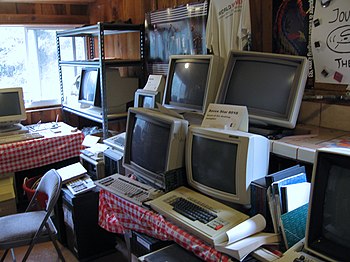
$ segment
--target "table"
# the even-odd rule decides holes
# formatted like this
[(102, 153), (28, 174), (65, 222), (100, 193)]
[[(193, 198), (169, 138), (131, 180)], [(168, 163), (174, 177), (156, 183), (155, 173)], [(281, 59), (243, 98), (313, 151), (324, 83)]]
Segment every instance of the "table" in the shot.
[(205, 261), (211, 261), (215, 262), (220, 261), (232, 261), (229, 257), (215, 250), (214, 248), (207, 245), (199, 239), (166, 220), (160, 215), (150, 210), (138, 206), (103, 189), (101, 189), (99, 196), (99, 225), (106, 230), (115, 233), (124, 234), (129, 230), (133, 230), (163, 240), (169, 240), (173, 241), (192, 252)]
[(84, 136), (81, 132), (62, 122), (58, 122), (59, 126), (57, 129), (38, 131), (45, 137), (37, 139), (22, 141), (13, 143), (0, 145), (0, 176), (2, 174), (30, 169), (62, 161), (70, 158), (79, 156), (82, 143)]
[(271, 140), (270, 152), (275, 154), (281, 156), (300, 161), (307, 163), (313, 164), (316, 150), (323, 147), (334, 148), (350, 148), (350, 132), (347, 131), (325, 128), (307, 125), (298, 125), (296, 129), (302, 130), (305, 132), (303, 133), (291, 136), (287, 136), (282, 138), (278, 140)]

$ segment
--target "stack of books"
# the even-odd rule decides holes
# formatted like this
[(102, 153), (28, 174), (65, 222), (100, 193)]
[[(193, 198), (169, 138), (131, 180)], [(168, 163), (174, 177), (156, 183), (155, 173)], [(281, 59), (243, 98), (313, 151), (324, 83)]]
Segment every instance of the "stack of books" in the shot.
[[(263, 187), (261, 181), (254, 181), (252, 184), (252, 212), (259, 212), (270, 219), (272, 226), (272, 232), (282, 235), (285, 247), (288, 248), (305, 236), (305, 229), (308, 205), (310, 195), (311, 185), (307, 180), (307, 178), (304, 166), (296, 165), (291, 167), (266, 176)], [(263, 198), (265, 201), (262, 206), (261, 200), (257, 201), (258, 198)]]

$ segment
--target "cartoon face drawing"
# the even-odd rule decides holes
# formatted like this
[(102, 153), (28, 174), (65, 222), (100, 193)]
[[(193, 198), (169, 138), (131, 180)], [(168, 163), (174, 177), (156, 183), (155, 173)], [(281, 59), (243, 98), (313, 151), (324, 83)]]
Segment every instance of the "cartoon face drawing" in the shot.
[(350, 53), (350, 25), (343, 25), (345, 26), (338, 27), (331, 31), (327, 37), (326, 44), (327, 42), (327, 47), (331, 50), (336, 53)]

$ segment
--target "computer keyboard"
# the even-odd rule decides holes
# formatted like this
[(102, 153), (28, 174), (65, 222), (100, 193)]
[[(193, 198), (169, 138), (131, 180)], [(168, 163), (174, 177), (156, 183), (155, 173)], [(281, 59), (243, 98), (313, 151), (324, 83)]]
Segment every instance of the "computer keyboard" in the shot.
[(216, 214), (182, 197), (177, 197), (179, 198), (176, 198), (172, 201), (170, 203), (173, 207), (174, 210), (188, 218), (192, 220), (193, 221), (198, 220), (201, 222), (205, 224), (216, 218), (217, 216)]
[(227, 237), (226, 232), (233, 227), (249, 218), (247, 215), (225, 205), (204, 195), (182, 186), (159, 197), (147, 203), (151, 206), (150, 207), (180, 227), (196, 236), (212, 246), (227, 241)]
[(137, 205), (141, 206), (144, 202), (152, 199), (163, 194), (163, 192), (133, 179), (119, 174), (116, 174), (109, 176), (95, 182), (96, 185), (108, 191), (129, 201)]
[(85, 174), (84, 176), (70, 181), (66, 183), (67, 188), (71, 191), (70, 192), (74, 195), (80, 194), (91, 190), (92, 189), (96, 187), (96, 186), (93, 181), (89, 176), (90, 175)]
[(20, 133), (22, 134), (18, 134), (6, 136), (1, 136), (0, 139), (0, 144), (5, 144), (10, 143), (19, 142), (27, 140), (42, 138), (45, 137), (39, 133)]

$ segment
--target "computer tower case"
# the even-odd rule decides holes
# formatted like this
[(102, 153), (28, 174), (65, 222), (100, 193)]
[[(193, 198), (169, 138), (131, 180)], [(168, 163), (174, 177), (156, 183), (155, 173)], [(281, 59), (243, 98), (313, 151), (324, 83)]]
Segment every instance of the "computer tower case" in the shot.
[(88, 192), (73, 196), (68, 189), (62, 189), (63, 192), (62, 197), (62, 205), (64, 216), (64, 220), (66, 231), (67, 246), (76, 257), (81, 261), (91, 260), (92, 259), (116, 251), (115, 247), (117, 235), (101, 228), (98, 224), (98, 212), (99, 192), (96, 188)]

